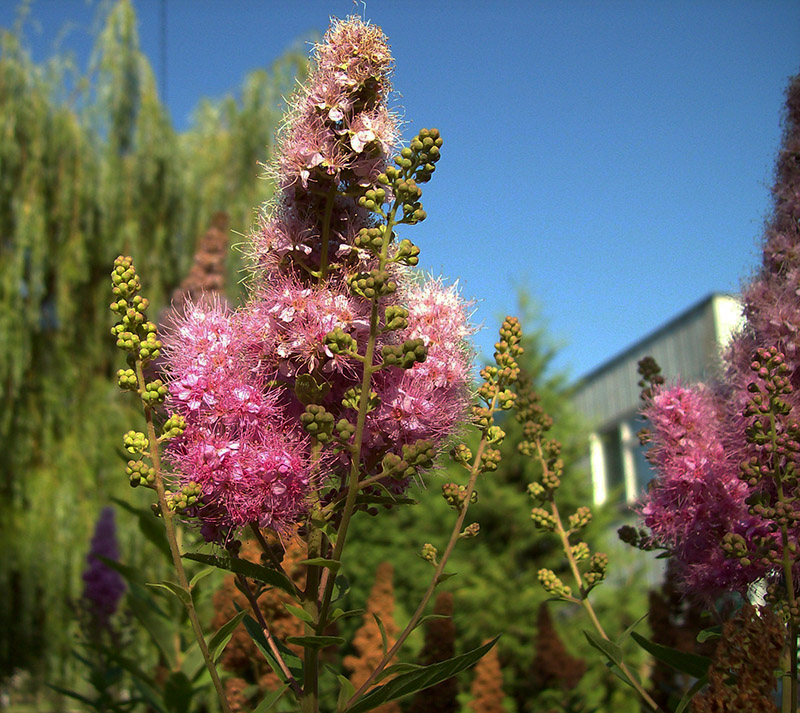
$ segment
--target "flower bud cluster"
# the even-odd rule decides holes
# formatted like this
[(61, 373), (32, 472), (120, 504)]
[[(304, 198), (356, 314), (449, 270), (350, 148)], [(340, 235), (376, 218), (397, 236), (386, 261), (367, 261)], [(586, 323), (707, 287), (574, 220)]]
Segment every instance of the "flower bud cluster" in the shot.
[(460, 533), (459, 537), (463, 539), (467, 539), (475, 537), (480, 533), (480, 524), (476, 522), (469, 525)]
[[(464, 509), (467, 502), (467, 487), (450, 482), (452, 483), (447, 483), (442, 486), (442, 496), (451, 508), (459, 512)], [(473, 490), (469, 497), (469, 503), (472, 504), (476, 503), (478, 499), (478, 493)]]
[(538, 578), (545, 591), (553, 596), (561, 598), (569, 598), (573, 595), (571, 588), (560, 580), (552, 570), (546, 569), (540, 569), (538, 572)]
[(437, 565), (437, 559), (438, 551), (436, 547), (429, 543), (423, 545), (421, 550), (420, 555), (423, 559), (435, 566)]
[(145, 363), (159, 356), (162, 344), (156, 337), (156, 325), (146, 319), (146, 311), (149, 306), (149, 301), (138, 294), (141, 289), (141, 284), (130, 257), (119, 256), (115, 261), (111, 276), (114, 299), (110, 306), (111, 311), (118, 315), (120, 321), (112, 327), (111, 334), (117, 338), (117, 347), (126, 351), (133, 357)]
[(131, 487), (143, 486), (153, 488), (155, 480), (155, 469), (141, 460), (129, 460), (127, 464), (126, 473), (128, 475)]
[(608, 556), (604, 553), (598, 552), (591, 556), (589, 563), (589, 570), (583, 574), (583, 578), (587, 592), (596, 586), (605, 579), (607, 569), (609, 563)]

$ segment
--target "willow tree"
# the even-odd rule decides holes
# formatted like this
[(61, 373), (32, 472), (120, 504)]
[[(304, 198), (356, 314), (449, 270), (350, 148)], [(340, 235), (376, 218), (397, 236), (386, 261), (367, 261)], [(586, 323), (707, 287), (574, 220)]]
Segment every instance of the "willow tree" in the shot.
[[(91, 528), (100, 504), (126, 487), (116, 454), (118, 435), (131, 420), (121, 411), (116, 394), (106, 279), (116, 254), (133, 253), (147, 278), (156, 307), (167, 299), (190, 266), (197, 236), (202, 235), (216, 211), (228, 211), (234, 229), (243, 233), (250, 225), (249, 207), (271, 195), (268, 182), (259, 180), (259, 162), (266, 162), (280, 111), (280, 101), (306, 62), (296, 53), (285, 56), (270, 70), (249, 74), (240, 95), (202, 104), (192, 128), (178, 135), (159, 96), (151, 66), (139, 48), (134, 8), (129, 0), (120, 0), (110, 7), (99, 32), (88, 75), (73, 73), (63, 56), (38, 65), (31, 60), (19, 33), (1, 31), (0, 40), (0, 432), (0, 540), (5, 545), (0, 572), (0, 628), (0, 676), (14, 667), (52, 664), (66, 660), (68, 601), (78, 595), (79, 574)], [(132, 558), (135, 532), (121, 535)]]

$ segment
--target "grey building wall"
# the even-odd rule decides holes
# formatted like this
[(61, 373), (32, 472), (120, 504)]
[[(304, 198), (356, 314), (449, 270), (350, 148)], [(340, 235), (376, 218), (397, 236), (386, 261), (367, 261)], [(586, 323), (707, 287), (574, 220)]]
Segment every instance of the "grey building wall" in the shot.
[(667, 381), (678, 379), (689, 383), (705, 380), (719, 369), (720, 355), (732, 335), (741, 325), (741, 303), (736, 296), (728, 294), (712, 294), (582, 378), (577, 387), (574, 402), (591, 426), (588, 458), (592, 475), (594, 499), (597, 504), (612, 498), (633, 501), (646, 485), (652, 474), (638, 441), (638, 432), (644, 424), (638, 417), (640, 405), (637, 366), (639, 360), (646, 356), (655, 357)]

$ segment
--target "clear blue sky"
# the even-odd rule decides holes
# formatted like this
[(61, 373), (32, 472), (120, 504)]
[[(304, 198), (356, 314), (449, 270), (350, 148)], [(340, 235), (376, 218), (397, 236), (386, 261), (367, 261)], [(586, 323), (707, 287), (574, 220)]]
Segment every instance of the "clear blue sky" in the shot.
[[(549, 331), (563, 346), (555, 365), (579, 377), (712, 291), (736, 291), (756, 266), (776, 154), (780, 143), (783, 94), (788, 78), (800, 70), (800, 3), (795, 0), (635, 0), (401, 1), (303, 0), (135, 0), (142, 45), (160, 78), (163, 73), (160, 50), (162, 9), (166, 15), (166, 100), (178, 129), (186, 127), (198, 98), (235, 90), (248, 70), (270, 64), (281, 52), (312, 31), (324, 32), (329, 16), (357, 12), (385, 29), (396, 57), (395, 87), (404, 112), (406, 138), (423, 126), (438, 126), (445, 140), (442, 159), (424, 197), (429, 219), (407, 234), (421, 247), (424, 268), (460, 280), (464, 294), (478, 301), (476, 320), (486, 325), (476, 340), (481, 351), (490, 352), (501, 316), (516, 311), (516, 286), (524, 286), (538, 303)], [(31, 15), (40, 25), (27, 28), (35, 58), (43, 58), (66, 22), (75, 23), (61, 45), (87, 57), (96, 5), (83, 0), (34, 0)], [(15, 1), (1, 0), (0, 26), (12, 26)]]

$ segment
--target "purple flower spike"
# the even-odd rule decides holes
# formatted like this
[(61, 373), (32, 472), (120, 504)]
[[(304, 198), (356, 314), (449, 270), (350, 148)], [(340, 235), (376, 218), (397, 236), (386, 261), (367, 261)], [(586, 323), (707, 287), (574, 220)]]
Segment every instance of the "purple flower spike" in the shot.
[(119, 602), (126, 588), (125, 582), (119, 573), (111, 568), (97, 557), (102, 557), (116, 562), (119, 558), (114, 511), (112, 507), (105, 507), (100, 513), (87, 557), (87, 566), (82, 575), (84, 586), (82, 598), (91, 617), (93, 625), (99, 630), (108, 629), (111, 618), (118, 608)]

